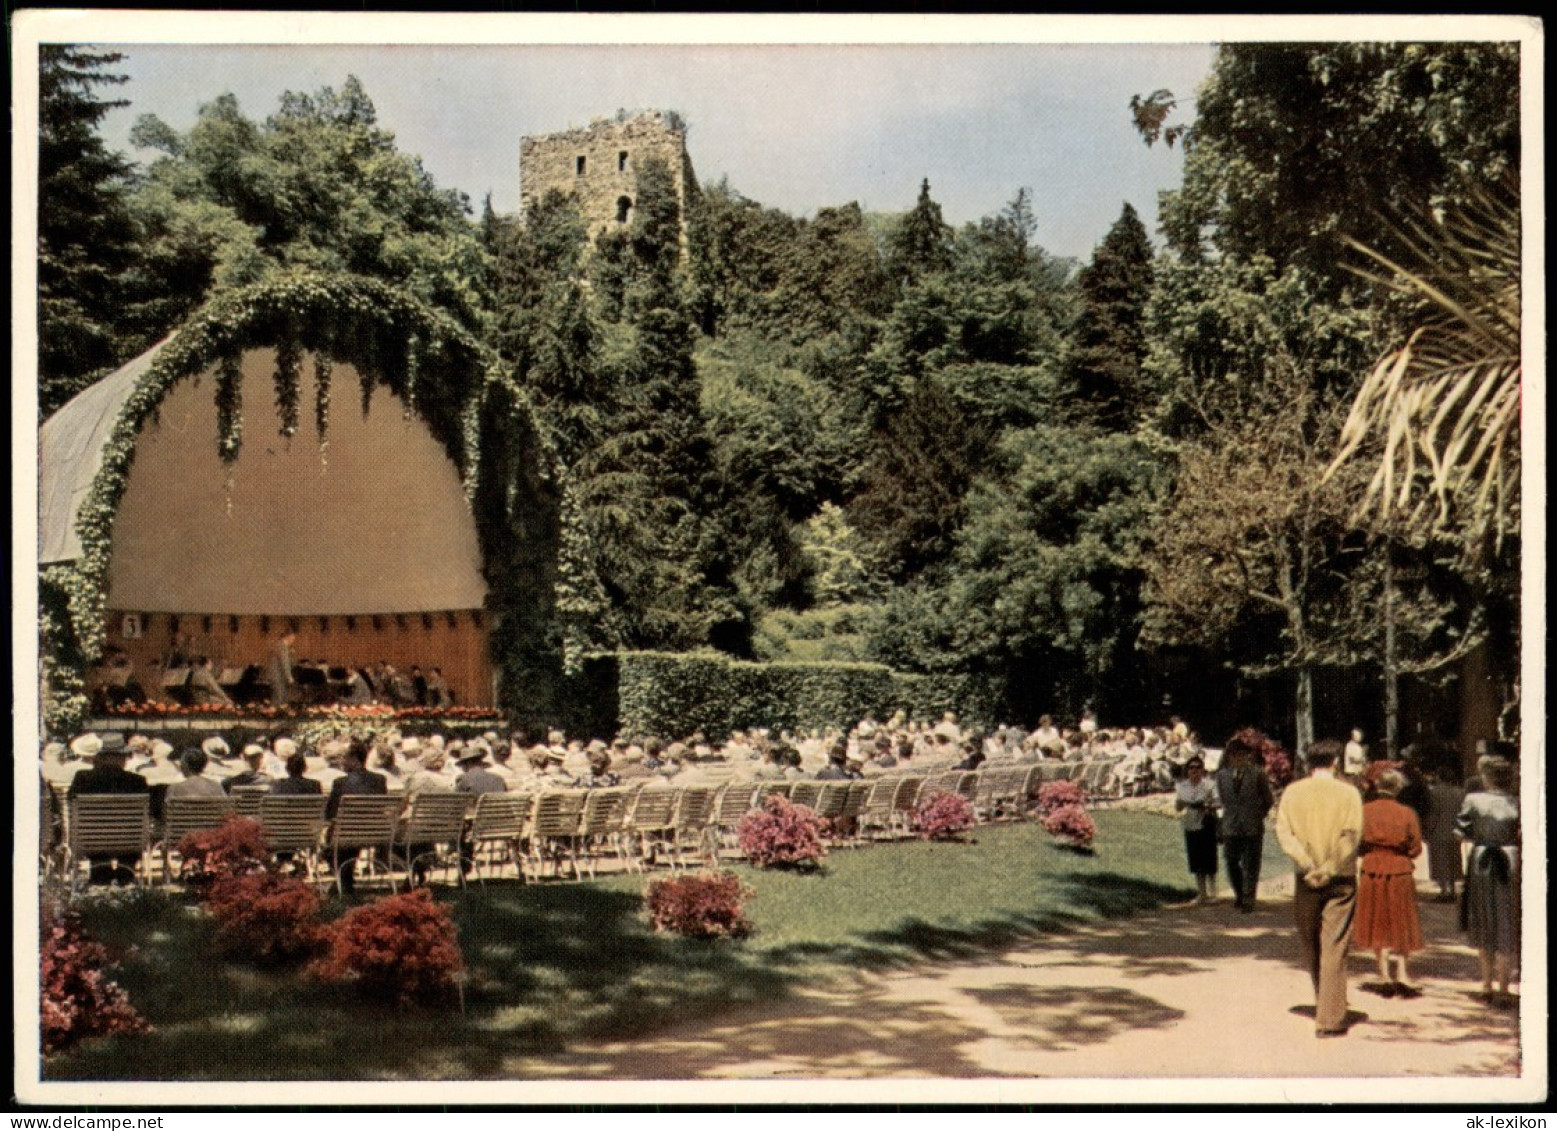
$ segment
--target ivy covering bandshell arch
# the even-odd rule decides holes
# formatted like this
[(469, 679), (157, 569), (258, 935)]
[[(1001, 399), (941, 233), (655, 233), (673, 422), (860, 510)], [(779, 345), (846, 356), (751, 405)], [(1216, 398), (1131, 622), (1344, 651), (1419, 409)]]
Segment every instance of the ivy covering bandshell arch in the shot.
[(505, 703), (525, 702), (521, 717), (547, 710), (562, 672), (561, 636), (554, 610), (574, 604), (564, 580), (577, 571), (558, 565), (563, 542), (561, 506), (566, 472), (525, 391), (515, 384), (499, 357), (450, 318), (387, 282), (341, 274), (289, 273), (214, 297), (164, 343), (123, 404), (102, 452), (102, 463), (75, 518), (82, 553), (72, 562), (47, 566), (41, 575), (45, 726), (57, 734), (77, 724), (87, 703), (81, 693), (84, 669), (101, 654), (115, 513), (124, 495), (140, 432), (178, 383), (214, 371), (218, 426), (211, 440), (226, 463), (236, 461), (245, 441), (238, 366), (246, 350), (275, 349), (275, 397), (284, 437), (298, 430), (304, 354), (312, 355), (319, 384), (313, 411), (323, 449), (333, 404), (342, 391), (330, 378), (335, 364), (352, 365), (361, 375), (364, 406), (376, 385), (385, 385), (424, 423), (459, 471), (474, 516), (488, 590), (489, 637)]

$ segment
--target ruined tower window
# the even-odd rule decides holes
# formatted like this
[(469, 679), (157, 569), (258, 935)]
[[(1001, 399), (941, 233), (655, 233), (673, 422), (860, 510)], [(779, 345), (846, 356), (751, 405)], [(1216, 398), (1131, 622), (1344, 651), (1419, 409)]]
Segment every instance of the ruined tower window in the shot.
[(627, 170), (628, 164), (628, 151), (620, 151), (618, 155), (618, 171), (623, 172)]
[(617, 203), (616, 222), (620, 224), (625, 224), (629, 222), (632, 206), (632, 201), (625, 195), (618, 198)]
[(586, 157), (580, 154), (576, 159), (576, 175), (581, 176), (585, 175), (586, 167)]

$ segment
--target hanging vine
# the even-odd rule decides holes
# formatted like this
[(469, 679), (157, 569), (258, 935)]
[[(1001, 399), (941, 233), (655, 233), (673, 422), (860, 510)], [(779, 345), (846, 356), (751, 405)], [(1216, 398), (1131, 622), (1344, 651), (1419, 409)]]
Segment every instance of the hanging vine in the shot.
[(363, 363), (359, 368), (359, 380), (361, 400), (361, 412), (364, 419), (369, 417), (373, 393), (377, 383), (372, 371)]
[(462, 472), (462, 481), (468, 501), (474, 501), (479, 467), (480, 426), (485, 397), (476, 397), (467, 402), (461, 414), (461, 429), (462, 445), (465, 456)]
[(299, 427), (301, 392), (302, 352), (296, 337), (289, 332), (277, 346), (276, 368), (274, 377), (277, 409), (280, 422), (280, 435), (289, 440), (296, 435)]
[(242, 380), (241, 357), (234, 354), (223, 356), (218, 363), (216, 398), (218, 443), (218, 452), (224, 464), (231, 466), (237, 459), (242, 447)]
[(333, 363), (328, 355), (321, 351), (314, 354), (315, 394), (314, 415), (322, 473), (327, 465), (328, 453), (328, 435), (330, 412), (330, 397)]
[(420, 363), (419, 348), (419, 338), (414, 333), (409, 336), (406, 344), (405, 359), (404, 407), (403, 412), (405, 418), (409, 420), (416, 409), (417, 381)]

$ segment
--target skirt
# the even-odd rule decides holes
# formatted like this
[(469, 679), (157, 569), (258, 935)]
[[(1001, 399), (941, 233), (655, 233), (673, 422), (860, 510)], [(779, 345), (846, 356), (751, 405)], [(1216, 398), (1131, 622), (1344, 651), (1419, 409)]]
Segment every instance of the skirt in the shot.
[(1194, 831), (1184, 830), (1184, 838), (1189, 870), (1195, 876), (1216, 876), (1218, 869), (1217, 844), (1218, 846), (1216, 817), (1207, 816), (1204, 821), (1201, 828)]
[(1358, 948), (1366, 950), (1386, 950), (1407, 955), (1425, 949), (1418, 914), (1414, 877), (1411, 872), (1395, 874), (1371, 874), (1363, 872), (1359, 880), (1352, 941)]
[(1505, 847), (1476, 845), (1472, 851), (1462, 893), (1461, 924), (1472, 944), (1480, 949), (1518, 956), (1520, 916), (1518, 901), (1518, 868), (1509, 859), (1516, 853)]

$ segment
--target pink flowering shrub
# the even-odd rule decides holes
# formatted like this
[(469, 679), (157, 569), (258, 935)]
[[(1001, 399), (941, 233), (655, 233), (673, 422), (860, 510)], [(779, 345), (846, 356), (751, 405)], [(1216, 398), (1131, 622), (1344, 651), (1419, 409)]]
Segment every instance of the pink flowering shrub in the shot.
[(105, 974), (110, 959), (104, 947), (87, 937), (74, 917), (68, 916), (45, 922), (41, 935), (40, 971), (42, 1046), (44, 1054), (55, 1053), (85, 1038), (123, 1033), (134, 1034), (149, 1032), (150, 1026), (131, 1005), (123, 989)]
[(266, 873), (220, 876), (208, 886), (203, 905), (216, 921), (218, 941), (225, 949), (262, 964), (286, 962), (312, 955), (329, 943), (329, 933), (319, 919), (322, 902), (312, 887), (301, 879)]
[(1273, 788), (1279, 789), (1292, 781), (1294, 770), (1292, 758), (1279, 742), (1253, 727), (1245, 727), (1236, 732), (1224, 745), (1224, 759), (1228, 750), (1240, 745), (1254, 752), (1257, 764), (1263, 766)]
[(742, 851), (755, 866), (764, 867), (815, 868), (826, 853), (824, 841), (826, 822), (807, 806), (795, 804), (780, 794), (768, 796), (762, 808), (754, 809), (742, 818), (737, 828), (738, 841)]
[(754, 893), (733, 872), (721, 871), (652, 881), (646, 893), (646, 903), (652, 927), (657, 931), (674, 933), (691, 938), (745, 937), (752, 927), (743, 912), (743, 900)]
[(435, 902), (426, 888), (386, 897), (353, 909), (335, 923), (329, 933), (329, 950), (308, 968), (323, 981), (354, 985), (365, 995), (392, 1001), (401, 1006), (449, 1000), (456, 988), (456, 978), (464, 969), (456, 928), (447, 908)]
[(265, 830), (259, 822), (232, 814), (218, 827), (188, 833), (176, 847), (182, 861), (181, 877), (193, 892), (203, 895), (217, 879), (226, 876), (251, 874), (265, 871), (268, 854), (268, 845)]
[(1085, 795), (1082, 787), (1073, 782), (1061, 780), (1044, 783), (1039, 789), (1037, 809), (1040, 816), (1045, 817), (1058, 810), (1067, 807), (1085, 807)]
[(945, 840), (952, 839), (975, 826), (975, 815), (973, 805), (966, 797), (956, 793), (939, 792), (920, 802), (915, 811), (913, 821), (914, 829), (923, 840)]
[(1096, 835), (1095, 823), (1085, 809), (1078, 805), (1066, 805), (1055, 809), (1043, 817), (1043, 827), (1055, 839), (1075, 847), (1090, 847)]

